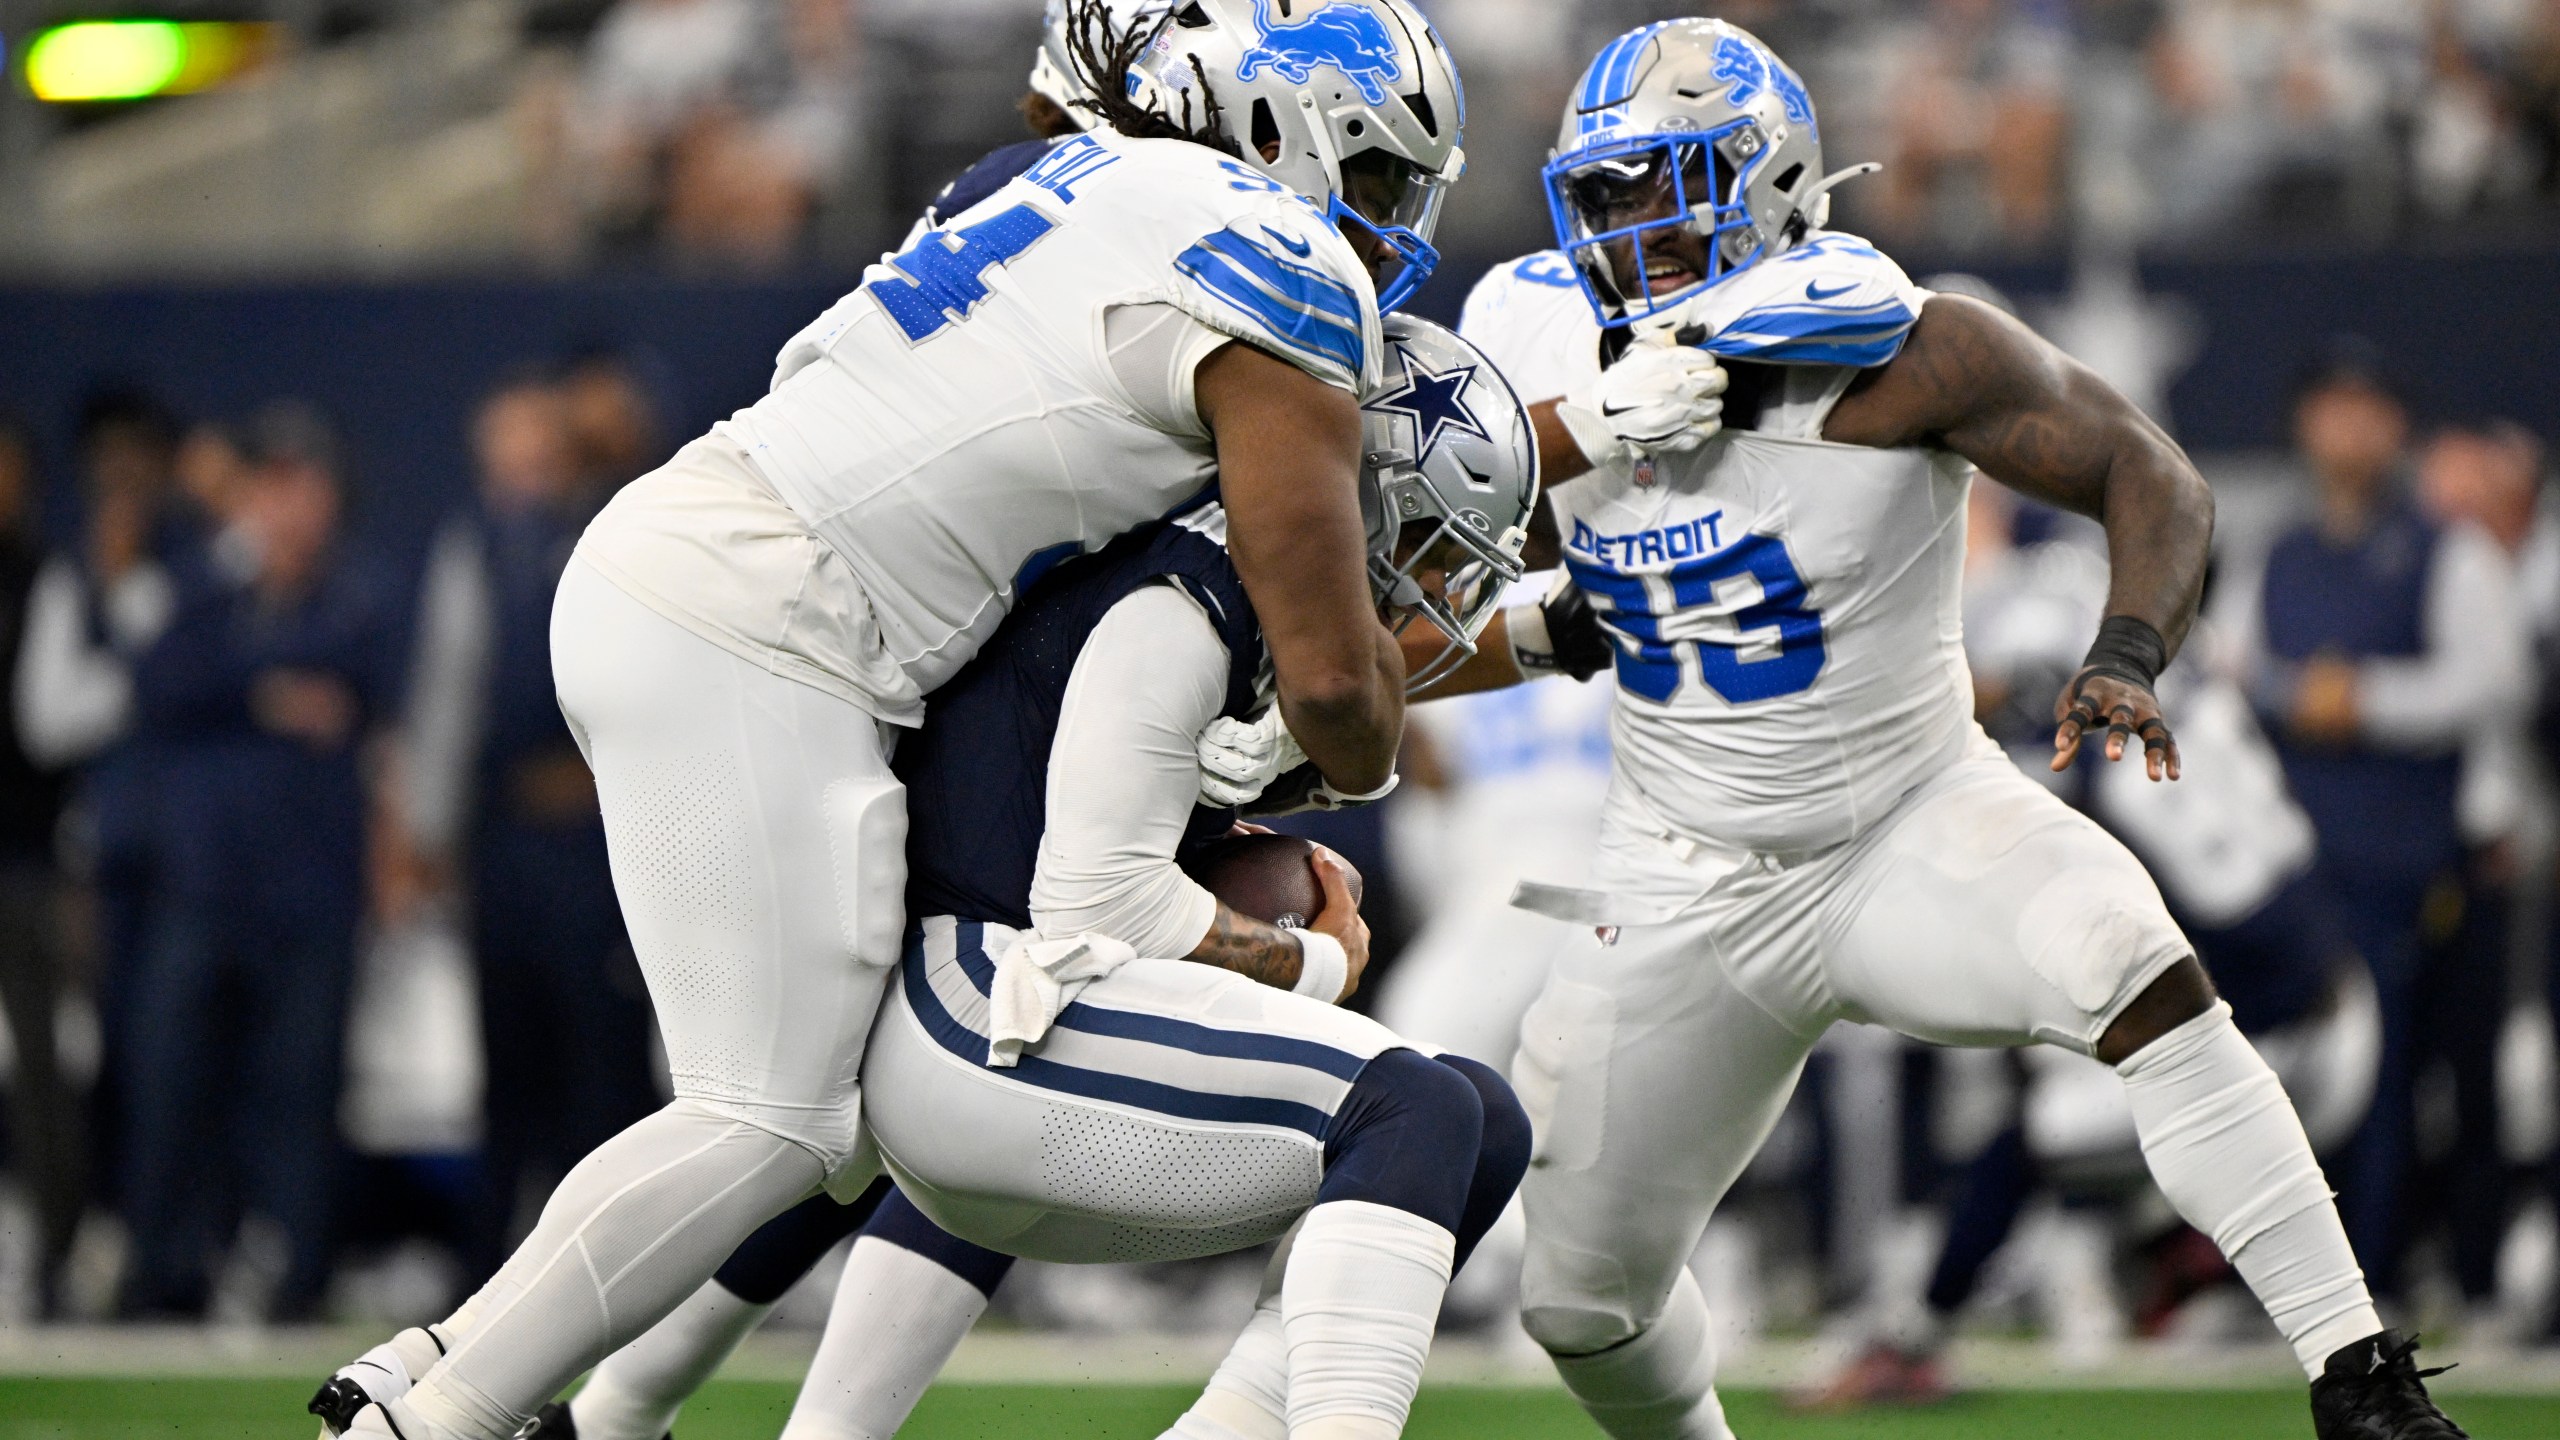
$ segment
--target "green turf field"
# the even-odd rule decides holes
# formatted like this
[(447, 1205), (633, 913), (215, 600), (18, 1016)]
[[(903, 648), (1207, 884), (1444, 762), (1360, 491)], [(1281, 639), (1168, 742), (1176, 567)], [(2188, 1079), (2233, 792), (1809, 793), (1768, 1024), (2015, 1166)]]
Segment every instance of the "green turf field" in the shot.
[[(2296, 1392), (2083, 1391), (1983, 1394), (1925, 1412), (1819, 1419), (1784, 1415), (1762, 1394), (1733, 1396), (1730, 1413), (1740, 1433), (1755, 1440), (2201, 1440), (2263, 1440), (2310, 1435), (2304, 1403)], [(0, 1379), (0, 1440), (121, 1440), (125, 1437), (182, 1436), (220, 1440), (310, 1436), (317, 1427), (299, 1414), (309, 1386), (294, 1381)], [(1181, 1388), (951, 1385), (933, 1391), (903, 1434), (922, 1440), (1144, 1440), (1179, 1412), (1192, 1392)], [(1407, 1433), (1416, 1440), (1592, 1440), (1597, 1434), (1559, 1391), (1440, 1388), (1424, 1393)], [(793, 1390), (782, 1384), (719, 1383), (696, 1399), (678, 1430), (683, 1440), (770, 1440), (779, 1430)], [(2483, 1440), (2560, 1440), (2560, 1397), (2456, 1397), (2451, 1412)]]

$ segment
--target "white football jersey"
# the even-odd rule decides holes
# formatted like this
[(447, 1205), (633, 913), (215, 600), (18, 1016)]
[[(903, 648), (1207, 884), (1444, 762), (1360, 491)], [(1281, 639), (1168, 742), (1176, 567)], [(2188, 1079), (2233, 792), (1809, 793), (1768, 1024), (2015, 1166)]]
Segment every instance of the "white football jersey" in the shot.
[[(1798, 851), (1850, 839), (1973, 733), (1960, 618), (1964, 499), (1972, 467), (1950, 455), (1836, 445), (1818, 439), (1823, 419), (1857, 372), (1840, 365), (1788, 365), (1751, 432), (1727, 431), (1691, 455), (1601, 469), (1547, 491), (1571, 571), (1610, 626), (1620, 690), (1612, 727), (1617, 779), (1664, 823), (1696, 837), (1755, 850)], [(1497, 267), (1469, 295), (1462, 329), (1527, 397), (1563, 395), (1597, 375), (1600, 327), (1562, 254), (1548, 251)], [(1926, 297), (1874, 252), (1846, 238), (1878, 290), (1914, 310)]]
[(1600, 327), (1566, 257), (1559, 251), (1544, 251), (1496, 267), (1475, 284), (1464, 305), (1458, 332), (1492, 358), (1524, 403), (1534, 404), (1571, 393), (1598, 377)]
[(1244, 166), (1197, 144), (1096, 133), (1063, 141), (1030, 171), (865, 272), (864, 281), (783, 348), (769, 395), (721, 424), (794, 512), (851, 568), (868, 596), (891, 660), (925, 693), (970, 659), (1025, 585), (1050, 565), (1193, 502), (1214, 477), (1213, 444), (1194, 414), (1168, 415), (1133, 398), (1112, 367), (1105, 317), (1120, 307), (1171, 306), (1215, 335), (1248, 341), (1356, 394), (1375, 381), (1381, 342), (1372, 282), (1349, 244), (1314, 205)]
[(1961, 574), (1969, 464), (1945, 452), (1855, 447), (1795, 436), (1726, 431), (1690, 454), (1602, 468), (1551, 491), (1569, 568), (1608, 626), (1620, 689), (1612, 734), (1618, 775), (1662, 822), (1683, 833), (1754, 851), (1791, 853), (1850, 840), (1975, 735), (1961, 629)]

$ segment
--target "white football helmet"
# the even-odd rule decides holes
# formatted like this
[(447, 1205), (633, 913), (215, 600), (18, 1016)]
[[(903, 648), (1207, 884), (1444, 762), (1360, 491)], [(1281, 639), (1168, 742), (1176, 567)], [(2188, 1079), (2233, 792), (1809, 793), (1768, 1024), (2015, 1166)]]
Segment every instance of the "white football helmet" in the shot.
[[(1606, 45), (1574, 88), (1545, 177), (1557, 242), (1571, 260), (1603, 325), (1619, 326), (1669, 308), (1765, 257), (1784, 252), (1828, 218), (1828, 190), (1842, 180), (1880, 168), (1870, 163), (1825, 175), (1815, 106), (1800, 78), (1761, 41), (1723, 19), (1687, 18), (1641, 26)], [(1706, 240), (1705, 273), (1662, 296), (1620, 285), (1606, 254), (1613, 242), (1631, 240), (1639, 275), (1664, 257), (1646, 243), (1678, 227)]]
[(1467, 659), (1510, 585), (1521, 575), (1527, 523), (1540, 494), (1536, 443), (1527, 411), (1498, 369), (1468, 341), (1432, 322), (1401, 314), (1385, 317), (1386, 358), (1384, 383), (1364, 402), (1362, 504), (1372, 590), (1382, 607), (1428, 620), (1449, 642), (1436, 660), (1408, 677), (1408, 689), (1419, 690)]
[(1173, 0), (1177, 8), (1129, 71), (1129, 99), (1170, 117), (1215, 115), (1243, 162), (1326, 210), (1333, 219), (1372, 231), (1402, 259), (1403, 271), (1379, 287), (1380, 310), (1392, 309), (1416, 290), (1439, 260), (1430, 240), (1448, 187), (1463, 173), (1464, 98), (1455, 66), (1442, 40), (1409, 0)]

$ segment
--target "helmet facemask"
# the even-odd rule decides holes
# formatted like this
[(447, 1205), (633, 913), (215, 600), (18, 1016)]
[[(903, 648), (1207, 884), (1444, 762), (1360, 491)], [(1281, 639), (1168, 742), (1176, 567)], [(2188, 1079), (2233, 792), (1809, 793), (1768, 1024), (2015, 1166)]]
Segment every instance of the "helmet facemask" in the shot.
[[(1551, 214), (1562, 246), (1604, 308), (1603, 323), (1620, 326), (1669, 309), (1760, 259), (1767, 245), (1746, 201), (1751, 182), (1772, 155), (1755, 120), (1742, 116), (1704, 133), (1671, 132), (1620, 137), (1583, 147), (1545, 167)], [(1653, 293), (1651, 273), (1675, 266), (1689, 278), (1661, 294)], [(1622, 253), (1633, 262), (1633, 284), (1623, 281), (1616, 258)]]
[(1362, 501), (1368, 540), (1368, 577), (1383, 621), (1400, 637), (1418, 617), (1440, 632), (1446, 643), (1434, 659), (1407, 676), (1407, 692), (1415, 693), (1444, 677), (1476, 653), (1478, 640), (1511, 585), (1524, 572), (1520, 556), (1526, 541), (1525, 528), (1513, 524), (1497, 536), (1483, 511), (1452, 509), (1404, 451), (1373, 451), (1364, 458)]

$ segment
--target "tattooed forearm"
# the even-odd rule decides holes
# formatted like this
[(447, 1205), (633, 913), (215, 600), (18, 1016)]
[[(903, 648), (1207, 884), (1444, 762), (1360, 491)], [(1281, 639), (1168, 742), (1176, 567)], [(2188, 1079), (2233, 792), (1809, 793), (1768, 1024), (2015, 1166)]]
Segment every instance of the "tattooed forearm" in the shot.
[(2015, 320), (1965, 296), (1939, 296), (1928, 302), (1900, 357), (1862, 381), (1835, 411), (1825, 436), (1855, 445), (1939, 445), (1971, 461), (1986, 475), (2026, 495), (2100, 520), (2107, 529), (2112, 571), (2108, 613), (2140, 617), (2158, 629), (2174, 652), (2194, 619), (2210, 545), (2214, 506), (2209, 490), (2176, 443), (2118, 391)]
[(1296, 938), (1277, 927), (1242, 915), (1221, 902), (1209, 931), (1186, 958), (1238, 973), (1258, 982), (1286, 990), (1295, 986), (1301, 973), (1301, 953)]

